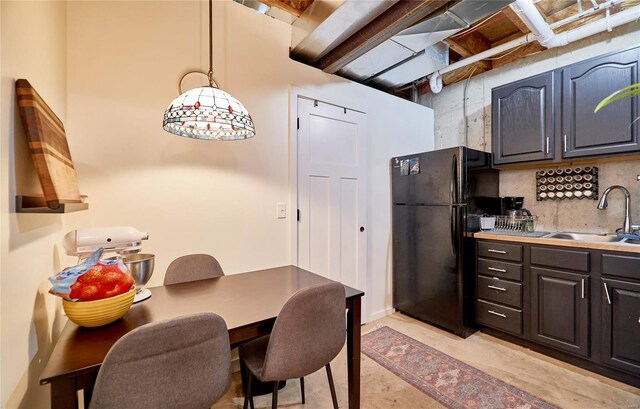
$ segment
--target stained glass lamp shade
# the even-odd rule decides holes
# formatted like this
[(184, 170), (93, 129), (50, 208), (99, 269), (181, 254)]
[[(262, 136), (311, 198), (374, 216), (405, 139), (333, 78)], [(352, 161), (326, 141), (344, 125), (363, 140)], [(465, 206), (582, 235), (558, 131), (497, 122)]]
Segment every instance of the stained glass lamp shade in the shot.
[(236, 99), (225, 91), (212, 86), (207, 86), (192, 89), (182, 94), (173, 101), (164, 113), (163, 129), (173, 134), (196, 139), (211, 140), (243, 140), (255, 136), (255, 130), (253, 121), (246, 108)]

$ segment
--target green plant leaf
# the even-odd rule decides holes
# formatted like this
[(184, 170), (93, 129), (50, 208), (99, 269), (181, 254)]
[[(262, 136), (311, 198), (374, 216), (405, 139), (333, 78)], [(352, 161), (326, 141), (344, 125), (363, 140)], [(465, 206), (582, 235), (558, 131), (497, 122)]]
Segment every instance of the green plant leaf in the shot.
[(609, 104), (620, 99), (627, 98), (632, 98), (640, 95), (640, 83), (636, 83), (618, 90), (602, 100), (595, 108), (594, 113), (597, 113), (600, 109)]

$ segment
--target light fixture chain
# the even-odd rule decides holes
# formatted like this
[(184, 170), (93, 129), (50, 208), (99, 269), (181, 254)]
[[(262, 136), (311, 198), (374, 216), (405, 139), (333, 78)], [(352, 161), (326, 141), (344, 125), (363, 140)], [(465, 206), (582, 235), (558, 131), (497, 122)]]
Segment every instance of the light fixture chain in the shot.
[(208, 77), (210, 86), (213, 86), (213, 50), (212, 35), (213, 29), (212, 20), (212, 0), (209, 0), (209, 68)]

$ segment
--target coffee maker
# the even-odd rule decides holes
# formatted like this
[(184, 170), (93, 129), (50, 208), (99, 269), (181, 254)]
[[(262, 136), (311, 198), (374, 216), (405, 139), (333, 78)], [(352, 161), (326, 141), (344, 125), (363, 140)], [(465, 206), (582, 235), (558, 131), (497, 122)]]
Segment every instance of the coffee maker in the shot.
[(525, 216), (532, 216), (531, 212), (527, 209), (523, 207), (524, 197), (511, 197), (507, 196), (503, 198), (504, 208), (504, 215), (513, 218)]

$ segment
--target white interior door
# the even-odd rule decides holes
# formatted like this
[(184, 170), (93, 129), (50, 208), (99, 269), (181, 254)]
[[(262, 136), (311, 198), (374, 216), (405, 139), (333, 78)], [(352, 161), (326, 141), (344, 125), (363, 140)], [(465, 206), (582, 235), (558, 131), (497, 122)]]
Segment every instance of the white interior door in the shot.
[(366, 287), (366, 171), (365, 114), (326, 103), (298, 97), (298, 115), (299, 121), (297, 159), (298, 172), (297, 187), (299, 216), (298, 227), (298, 266), (350, 286), (364, 291)]

